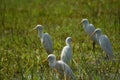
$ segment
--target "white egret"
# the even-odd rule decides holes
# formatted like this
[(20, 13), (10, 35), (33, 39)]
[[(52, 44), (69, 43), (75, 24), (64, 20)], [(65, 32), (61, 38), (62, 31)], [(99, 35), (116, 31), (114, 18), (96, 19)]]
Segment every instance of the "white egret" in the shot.
[(60, 79), (69, 80), (76, 80), (76, 78), (73, 72), (69, 66), (61, 60), (57, 61), (56, 60), (56, 56), (53, 54), (49, 54), (47, 59), (49, 63), (49, 65), (58, 75)]
[(41, 42), (43, 45), (47, 53), (48, 54), (52, 54), (53, 52), (53, 45), (51, 37), (48, 33), (43, 33), (43, 26), (41, 25), (37, 25), (33, 30), (37, 29), (38, 31), (38, 35), (41, 40)]
[(69, 64), (72, 58), (72, 49), (71, 45), (72, 39), (71, 37), (67, 37), (65, 43), (66, 41), (66, 46), (62, 49), (61, 56), (61, 60), (66, 63)]
[[(89, 23), (88, 19), (82, 19), (81, 23), (83, 23), (83, 26), (84, 30), (89, 36), (94, 32), (95, 28), (93, 24), (89, 24)], [(98, 43), (95, 36), (94, 35), (90, 38), (93, 40), (93, 51), (95, 47), (95, 43)]]
[(105, 54), (106, 53), (108, 58), (111, 59), (113, 58), (113, 53), (112, 46), (110, 42), (110, 41), (107, 36), (102, 34), (102, 32), (100, 28), (99, 28), (95, 29), (95, 31), (91, 34), (91, 38), (94, 34), (96, 36), (97, 40), (99, 43), (99, 44), (103, 50), (104, 52), (105, 50)]

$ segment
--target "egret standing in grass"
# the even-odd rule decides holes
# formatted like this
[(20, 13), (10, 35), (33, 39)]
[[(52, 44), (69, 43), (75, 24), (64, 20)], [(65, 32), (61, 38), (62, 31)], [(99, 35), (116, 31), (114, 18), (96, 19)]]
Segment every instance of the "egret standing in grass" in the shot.
[(69, 66), (61, 60), (57, 61), (56, 60), (56, 56), (53, 54), (49, 54), (47, 59), (49, 63), (49, 66), (57, 73), (58, 73), (59, 78), (65, 80), (76, 80), (76, 78), (73, 72)]
[(72, 58), (72, 46), (71, 48), (72, 38), (71, 37), (67, 37), (66, 40), (66, 46), (62, 49), (61, 56), (61, 60), (66, 63), (69, 64)]
[[(89, 36), (94, 32), (95, 28), (93, 24), (89, 24), (89, 23), (88, 19), (82, 19), (81, 23), (79, 24), (83, 23), (83, 26), (84, 30)], [(93, 41), (93, 51), (95, 48), (95, 43), (98, 43), (95, 36), (94, 35), (91, 37)]]
[(99, 43), (99, 44), (103, 50), (104, 52), (105, 50), (105, 54), (106, 53), (108, 58), (111, 59), (113, 58), (113, 53), (112, 46), (110, 42), (110, 41), (107, 36), (102, 34), (102, 32), (100, 28), (99, 28), (95, 29), (95, 30), (91, 35), (91, 37), (95, 35), (97, 39), (97, 40)]
[(48, 33), (43, 33), (43, 26), (41, 25), (37, 25), (33, 30), (37, 29), (38, 31), (38, 35), (41, 40), (41, 42), (43, 45), (48, 55), (49, 54), (53, 54), (53, 45), (51, 37)]

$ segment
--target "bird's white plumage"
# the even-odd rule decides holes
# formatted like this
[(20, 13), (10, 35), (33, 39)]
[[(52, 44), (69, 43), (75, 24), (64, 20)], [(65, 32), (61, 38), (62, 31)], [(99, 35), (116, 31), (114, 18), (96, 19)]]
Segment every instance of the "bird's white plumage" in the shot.
[[(87, 32), (89, 32), (89, 36), (94, 32), (95, 28), (93, 24), (89, 24), (89, 29), (88, 27), (89, 31)], [(97, 43), (97, 40), (94, 34), (91, 38), (93, 38), (91, 39)]]
[(90, 24), (86, 27), (88, 27), (88, 34), (90, 35), (94, 32), (95, 28), (93, 24)]
[(103, 50), (104, 52), (105, 50), (105, 52), (109, 58), (110, 59), (112, 59), (113, 55), (112, 45), (111, 45), (110, 41), (106, 35), (103, 35), (101, 29), (98, 28), (92, 33), (95, 34), (97, 39), (99, 43), (99, 44)]
[[(88, 19), (82, 19), (82, 21), (81, 21), (83, 24), (84, 31), (90, 36), (94, 31), (95, 29), (94, 25), (89, 23)], [(92, 38), (95, 42), (96, 40), (96, 39), (94, 35), (93, 34)]]
[(49, 56), (48, 54), (48, 58), (49, 66), (56, 72), (57, 72), (60, 79), (69, 80), (76, 80), (75, 76), (73, 72), (69, 66), (61, 60), (57, 61), (56, 62), (56, 58), (54, 54), (50, 54)]
[(36, 28), (38, 31), (38, 36), (40, 37), (41, 41), (41, 42), (43, 45), (45, 49), (48, 54), (52, 54), (53, 52), (53, 45), (51, 37), (48, 33), (43, 33), (43, 26), (41, 25), (37, 25)]
[[(94, 31), (95, 29), (94, 25), (89, 23), (88, 19), (82, 19), (81, 23), (83, 23), (83, 27), (85, 32), (90, 36)], [(96, 42), (98, 45), (98, 43), (95, 35), (94, 34), (91, 38), (93, 41), (93, 50)]]
[(53, 48), (52, 44), (53, 46), (52, 40), (49, 34), (47, 33), (45, 33), (43, 37), (43, 41), (42, 39), (43, 43), (43, 45), (45, 48), (48, 54), (52, 54), (53, 52)]
[(66, 46), (62, 49), (61, 56), (61, 60), (66, 63), (69, 64), (72, 58), (72, 49), (71, 45), (72, 39), (71, 37), (67, 37), (66, 40)]
[(105, 35), (101, 35), (99, 38), (99, 43), (101, 47), (107, 54), (110, 59), (113, 57), (113, 53), (112, 46), (107, 36)]

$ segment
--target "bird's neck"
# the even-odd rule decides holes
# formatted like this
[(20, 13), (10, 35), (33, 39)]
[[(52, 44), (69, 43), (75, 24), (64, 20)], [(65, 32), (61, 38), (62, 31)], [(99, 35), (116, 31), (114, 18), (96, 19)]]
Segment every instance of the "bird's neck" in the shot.
[(38, 35), (41, 39), (43, 35), (43, 31), (38, 31)]
[(52, 61), (54, 62), (49, 62), (49, 66), (52, 68), (54, 68), (56, 64), (57, 61)]
[(103, 34), (98, 33), (97, 35), (96, 33), (97, 40), (99, 40), (99, 37)]
[(84, 27), (88, 27), (89, 26), (89, 22), (85, 22), (83, 25)]
[(89, 26), (89, 23), (85, 23), (87, 24), (83, 24), (83, 27), (86, 32)]
[(85, 28), (89, 26), (89, 23), (83, 25), (84, 27)]
[(70, 43), (66, 43), (66, 46), (71, 46), (71, 44)]

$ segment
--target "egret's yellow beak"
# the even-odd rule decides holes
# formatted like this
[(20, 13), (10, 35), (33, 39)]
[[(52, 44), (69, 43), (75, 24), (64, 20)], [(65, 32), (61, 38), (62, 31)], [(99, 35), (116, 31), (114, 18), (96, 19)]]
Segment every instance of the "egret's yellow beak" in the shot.
[(46, 59), (42, 61), (42, 63), (46, 63), (48, 60), (48, 58), (46, 58)]
[(77, 24), (80, 25), (83, 23), (81, 22), (79, 23)]
[(35, 28), (37, 27), (33, 28), (32, 30), (29, 31), (31, 32), (37, 29)]
[(89, 36), (91, 37), (97, 32), (95, 31)]
[(80, 25), (83, 23), (83, 19), (80, 23), (77, 24)]
[(36, 30), (36, 28), (35, 26), (32, 30), (32, 31), (35, 30)]
[(78, 24), (82, 24), (83, 23), (83, 19), (82, 21)]

